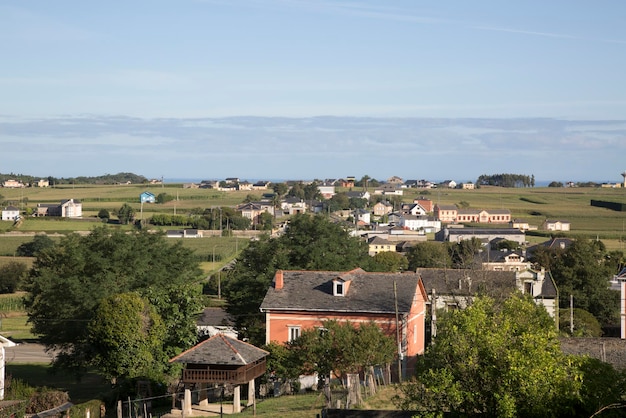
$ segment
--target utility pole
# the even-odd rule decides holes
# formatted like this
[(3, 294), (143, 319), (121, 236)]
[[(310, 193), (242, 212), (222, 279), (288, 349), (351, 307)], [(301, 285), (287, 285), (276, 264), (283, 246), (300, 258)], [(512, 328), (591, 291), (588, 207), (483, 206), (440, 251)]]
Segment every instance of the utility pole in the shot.
[(400, 336), (400, 328), (398, 307), (397, 296), (397, 283), (395, 280), (393, 283), (394, 297), (395, 309), (396, 331), (396, 336), (398, 348), (398, 382), (400, 383), (402, 380), (402, 346)]
[(573, 303), (573, 296), (574, 295), (570, 294), (570, 333), (573, 337), (574, 330), (574, 326)]

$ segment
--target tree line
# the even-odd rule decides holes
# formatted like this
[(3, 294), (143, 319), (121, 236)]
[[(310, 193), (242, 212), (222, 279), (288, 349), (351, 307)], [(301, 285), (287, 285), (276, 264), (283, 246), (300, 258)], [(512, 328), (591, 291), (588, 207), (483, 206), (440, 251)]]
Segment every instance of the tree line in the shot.
[(506, 174), (494, 174), (490, 175), (484, 174), (479, 176), (476, 182), (476, 186), (496, 186), (513, 188), (514, 187), (535, 187), (535, 179), (534, 174), (530, 176), (521, 174)]

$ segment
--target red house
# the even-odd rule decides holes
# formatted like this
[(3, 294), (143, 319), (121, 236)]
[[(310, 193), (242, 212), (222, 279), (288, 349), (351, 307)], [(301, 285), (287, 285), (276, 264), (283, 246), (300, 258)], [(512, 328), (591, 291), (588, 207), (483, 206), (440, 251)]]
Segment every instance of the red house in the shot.
[(412, 371), (417, 355), (424, 353), (425, 321), (427, 295), (420, 276), (415, 273), (369, 273), (359, 268), (348, 272), (316, 271), (277, 271), (272, 285), (268, 290), (260, 309), (266, 316), (266, 342), (288, 342), (298, 337), (303, 330), (321, 327), (325, 320), (349, 321), (354, 324), (374, 322), (388, 335), (396, 339), (398, 326), (400, 338), (399, 345), (402, 357), (406, 362), (402, 372)]

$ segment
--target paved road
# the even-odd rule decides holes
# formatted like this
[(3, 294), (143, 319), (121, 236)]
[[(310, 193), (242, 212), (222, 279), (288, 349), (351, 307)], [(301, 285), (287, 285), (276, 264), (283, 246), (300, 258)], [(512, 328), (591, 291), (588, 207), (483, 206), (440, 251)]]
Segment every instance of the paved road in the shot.
[(43, 345), (30, 343), (21, 343), (14, 347), (5, 348), (5, 360), (6, 364), (33, 363), (49, 363), (53, 358), (52, 354), (45, 352)]

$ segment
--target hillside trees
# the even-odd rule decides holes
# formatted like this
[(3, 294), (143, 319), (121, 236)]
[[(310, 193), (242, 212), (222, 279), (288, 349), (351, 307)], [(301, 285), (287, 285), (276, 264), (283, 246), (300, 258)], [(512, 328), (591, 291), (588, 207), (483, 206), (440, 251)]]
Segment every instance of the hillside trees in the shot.
[(529, 176), (527, 175), (506, 173), (504, 174), (500, 174), (488, 175), (484, 174), (479, 176), (476, 182), (477, 187), (485, 185), (505, 187), (534, 187), (535, 183), (534, 175)]
[(262, 237), (259, 241), (253, 242), (243, 251), (232, 271), (228, 273), (223, 283), (223, 290), (227, 300), (227, 311), (236, 318), (236, 323), (244, 336), (250, 338), (253, 343), (260, 344), (264, 343), (264, 318), (258, 310), (277, 269), (291, 269), (345, 271), (358, 267), (367, 268), (371, 260), (368, 254), (366, 244), (357, 238), (351, 237), (343, 227), (329, 221), (325, 216), (295, 215), (291, 220), (285, 234), (277, 238)]
[[(580, 404), (584, 373), (576, 367), (576, 363), (561, 352), (553, 319), (530, 299), (520, 295), (514, 295), (500, 305), (490, 298), (479, 298), (468, 309), (448, 312), (439, 321), (436, 341), (421, 359), (416, 379), (402, 387), (403, 397), (399, 400), (404, 409), (413, 409), (435, 414), (441, 411), (448, 411), (454, 416), (492, 416), (505, 417), (528, 416), (569, 416)], [(598, 393), (600, 389), (586, 388)]]
[(604, 326), (615, 324), (618, 318), (619, 302), (619, 292), (610, 289), (609, 281), (619, 268), (623, 255), (619, 252), (608, 253), (603, 243), (580, 238), (575, 240), (566, 249), (541, 249), (533, 253), (531, 260), (550, 270), (559, 290), (561, 307), (565, 308), (569, 307), (570, 295), (573, 296), (574, 306), (589, 312)]
[(27, 282), (28, 295), (25, 302), (33, 333), (41, 335), (40, 341), (49, 349), (59, 350), (54, 365), (80, 371), (87, 367), (96, 365), (92, 354), (98, 342), (89, 338), (89, 329), (103, 300), (122, 293), (135, 292), (148, 301), (162, 319), (168, 331), (161, 341), (164, 353), (168, 356), (174, 355), (196, 342), (194, 315), (199, 311), (199, 289), (195, 282), (201, 273), (191, 251), (185, 248), (179, 243), (172, 245), (162, 235), (144, 232), (127, 233), (102, 226), (96, 228), (87, 236), (71, 234), (61, 239), (59, 244), (38, 253)]

